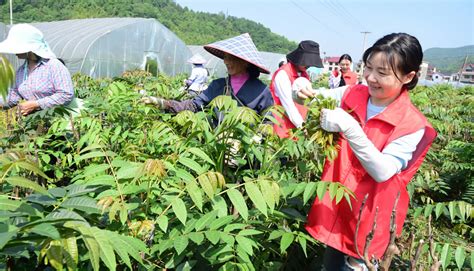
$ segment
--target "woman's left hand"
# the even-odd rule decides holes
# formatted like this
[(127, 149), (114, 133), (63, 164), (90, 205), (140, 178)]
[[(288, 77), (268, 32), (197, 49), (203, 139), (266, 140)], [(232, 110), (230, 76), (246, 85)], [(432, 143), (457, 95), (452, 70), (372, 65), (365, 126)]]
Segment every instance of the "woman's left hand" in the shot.
[(19, 104), (20, 112), (23, 116), (25, 116), (31, 113), (36, 110), (40, 107), (37, 101), (26, 101)]
[(329, 132), (345, 132), (352, 127), (359, 126), (358, 122), (349, 114), (341, 108), (337, 108), (333, 110), (329, 109), (322, 109), (320, 114), (321, 122), (321, 127), (325, 130)]

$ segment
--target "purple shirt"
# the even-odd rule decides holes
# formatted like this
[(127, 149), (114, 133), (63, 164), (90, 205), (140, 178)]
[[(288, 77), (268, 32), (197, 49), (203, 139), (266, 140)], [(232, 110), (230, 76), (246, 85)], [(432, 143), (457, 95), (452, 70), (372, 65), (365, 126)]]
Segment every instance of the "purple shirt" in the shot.
[(234, 95), (237, 95), (243, 84), (248, 80), (249, 76), (249, 74), (245, 72), (239, 75), (235, 75), (230, 78), (232, 88)]
[(70, 74), (66, 67), (57, 59), (42, 59), (33, 70), (33, 71), (25, 75), (27, 63), (19, 67), (16, 74), (16, 80), (14, 88), (10, 92), (8, 96), (8, 102), (4, 107), (12, 107), (18, 104), (20, 100), (37, 101), (41, 109), (49, 108), (58, 105), (67, 105), (73, 98), (74, 94), (73, 85)]

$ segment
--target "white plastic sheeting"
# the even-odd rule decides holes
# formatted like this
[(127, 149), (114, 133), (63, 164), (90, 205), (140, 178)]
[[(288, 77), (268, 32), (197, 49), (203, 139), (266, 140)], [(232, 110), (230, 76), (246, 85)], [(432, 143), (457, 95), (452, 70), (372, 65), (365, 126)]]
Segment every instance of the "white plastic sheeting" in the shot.
[(58, 58), (62, 58), (72, 74), (79, 72), (95, 78), (120, 76), (125, 70), (144, 69), (146, 64), (147, 60), (153, 60), (157, 62), (158, 71), (173, 76), (180, 73), (190, 73), (191, 65), (185, 62), (193, 55), (183, 42), (171, 31), (154, 19), (136, 18), (99, 18), (97, 19), (84, 19), (60, 21), (31, 24), (42, 31), (47, 41)]
[(271, 72), (272, 75), (278, 68), (279, 61), (286, 60), (286, 55), (277, 53), (267, 52), (261, 52), (261, 58), (262, 56), (264, 62), (267, 67)]
[[(193, 54), (200, 53), (208, 62), (204, 65), (209, 72), (210, 76), (213, 76), (218, 78), (223, 77), (227, 75), (227, 70), (222, 60), (209, 53), (202, 46), (192, 45), (187, 46)], [(278, 64), (282, 59), (286, 59), (286, 56), (282, 54), (267, 52), (259, 52), (262, 58), (265, 65), (272, 73), (268, 75), (262, 73), (261, 76), (271, 79), (271, 75), (278, 69)]]
[(219, 78), (223, 77), (227, 75), (227, 70), (222, 60), (222, 59), (219, 58), (207, 52), (203, 47), (204, 46), (194, 45), (189, 45), (188, 47), (191, 51), (193, 55), (197, 54), (198, 53), (206, 59), (206, 63), (204, 65), (207, 70), (208, 70), (209, 74), (209, 76)]

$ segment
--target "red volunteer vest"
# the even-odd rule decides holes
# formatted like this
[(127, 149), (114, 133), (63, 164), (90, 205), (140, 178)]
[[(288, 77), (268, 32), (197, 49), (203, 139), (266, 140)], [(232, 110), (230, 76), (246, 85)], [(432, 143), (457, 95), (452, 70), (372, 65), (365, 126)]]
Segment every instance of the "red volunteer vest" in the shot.
[[(298, 72), (295, 65), (288, 63), (281, 67), (273, 74), (272, 78), (272, 82), (270, 86), (270, 91), (274, 100), (274, 105), (282, 105), (281, 101), (275, 92), (274, 80), (276, 76), (280, 72), (286, 72), (290, 80), (291, 84), (299, 77)], [(281, 116), (273, 115), (278, 122), (278, 124), (274, 124), (273, 127), (276, 134), (281, 138), (285, 138), (289, 137), (289, 130), (296, 128), (286, 115)], [(305, 119), (307, 112), (307, 108), (303, 105), (296, 103), (295, 104), (301, 116)], [(309, 75), (305, 72), (301, 72), (301, 77), (306, 77), (309, 81)]]
[(375, 211), (378, 206), (377, 225), (373, 239), (369, 249), (369, 255), (375, 255), (378, 259), (384, 254), (389, 242), (390, 218), (397, 194), (401, 192), (396, 212), (396, 218), (397, 234), (400, 235), (408, 209), (409, 197), (406, 187), (420, 166), (432, 142), (436, 136), (436, 132), (423, 115), (414, 106), (411, 102), (407, 91), (403, 91), (397, 99), (393, 102), (381, 113), (366, 122), (366, 113), (369, 96), (367, 86), (357, 85), (350, 88), (345, 94), (342, 100), (341, 107), (350, 113), (361, 125), (365, 133), (378, 150), (382, 150), (391, 142), (399, 137), (413, 133), (425, 127), (425, 133), (406, 168), (385, 182), (378, 183), (370, 177), (352, 151), (347, 141), (341, 136), (339, 143), (341, 147), (337, 158), (332, 162), (326, 161), (321, 180), (335, 182), (339, 182), (354, 192), (356, 198), (351, 198), (352, 209), (344, 198), (338, 205), (325, 194), (322, 201), (316, 199), (309, 213), (306, 228), (314, 238), (348, 255), (359, 258), (355, 246), (355, 231), (361, 204), (366, 194), (369, 194), (361, 216), (362, 217), (357, 236), (357, 244), (360, 253), (363, 253), (366, 237), (371, 230), (374, 221)]
[[(350, 70), (346, 71), (348, 72), (342, 73), (343, 80), (344, 78), (345, 85), (349, 85), (348, 86), (357, 84), (358, 82), (358, 75)], [(333, 75), (337, 77), (337, 71), (333, 71)]]

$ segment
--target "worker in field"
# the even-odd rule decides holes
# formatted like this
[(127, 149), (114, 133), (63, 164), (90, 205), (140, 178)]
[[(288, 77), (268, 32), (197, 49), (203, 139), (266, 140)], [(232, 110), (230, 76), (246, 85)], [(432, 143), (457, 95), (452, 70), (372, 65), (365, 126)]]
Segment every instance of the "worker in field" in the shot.
[(334, 88), (341, 87), (347, 85), (354, 85), (358, 83), (358, 75), (351, 70), (352, 60), (351, 56), (347, 54), (343, 54), (339, 59), (338, 63), (338, 67), (337, 67), (331, 72), (329, 80), (329, 87)]
[(187, 61), (193, 65), (193, 70), (192, 68), (191, 75), (185, 81), (185, 89), (187, 89), (190, 94), (194, 96), (199, 94), (207, 88), (208, 73), (204, 65), (207, 61), (199, 54), (195, 54)]
[(323, 67), (319, 50), (319, 44), (311, 40), (307, 40), (301, 42), (296, 49), (287, 55), (287, 63), (283, 64), (273, 75), (270, 88), (275, 104), (280, 105), (284, 108), (285, 114), (282, 116), (274, 114), (274, 118), (279, 122), (273, 126), (274, 130), (277, 135), (282, 138), (285, 138), (289, 136), (289, 130), (301, 127), (306, 116), (307, 108), (303, 105), (301, 105), (294, 102), (292, 96), (292, 84), (296, 78), (301, 77), (309, 79), (309, 76), (305, 70), (309, 67)]
[[(337, 203), (327, 195), (315, 200), (309, 212), (306, 227), (307, 231), (316, 239), (327, 245), (324, 260), (325, 270), (368, 270), (372, 257), (379, 260), (385, 255), (390, 239), (390, 228), (396, 225), (396, 234), (400, 235), (408, 209), (409, 197), (407, 186), (420, 166), (432, 142), (436, 136), (436, 132), (423, 114), (411, 103), (408, 91), (416, 86), (418, 79), (417, 75), (423, 56), (423, 50), (417, 38), (404, 33), (394, 33), (382, 37), (371, 47), (365, 51), (363, 58), (365, 69), (363, 74), (368, 85), (348, 85), (333, 89), (311, 89), (311, 84), (307, 81), (306, 86), (294, 88), (294, 97), (296, 102), (302, 103), (305, 98), (321, 95), (336, 99), (340, 107), (333, 109), (322, 109), (320, 116), (321, 126), (326, 131), (340, 133), (338, 154), (334, 161), (326, 161), (321, 178), (322, 181), (338, 182), (354, 192), (354, 197)], [(368, 234), (374, 234), (368, 249), (368, 259), (363, 256)], [(392, 209), (395, 214), (395, 220), (391, 223)], [(372, 232), (373, 223), (377, 225), (376, 230)]]
[(223, 59), (225, 65), (227, 69), (228, 76), (214, 80), (209, 85), (202, 93), (191, 99), (182, 101), (166, 100), (159, 97), (145, 97), (141, 100), (147, 104), (152, 104), (166, 111), (176, 113), (185, 110), (196, 112), (203, 109), (216, 97), (220, 95), (229, 95), (235, 100), (239, 106), (245, 106), (250, 108), (261, 114), (274, 103), (270, 92), (267, 86), (258, 78), (261, 72), (266, 73), (270, 73), (266, 67), (249, 34), (247, 33), (235, 37), (205, 45), (204, 49), (219, 58)]
[(45, 40), (41, 31), (34, 27), (28, 24), (17, 24), (11, 28), (6, 39), (0, 43), (0, 53), (14, 54), (20, 59), (25, 59), (24, 63), (20, 66), (16, 72), (16, 80), (6, 99), (1, 105), (5, 109), (18, 105), (22, 115), (26, 116), (38, 110), (48, 108), (59, 105), (67, 105), (74, 99), (74, 91), (71, 76), (65, 65), (58, 60)]

